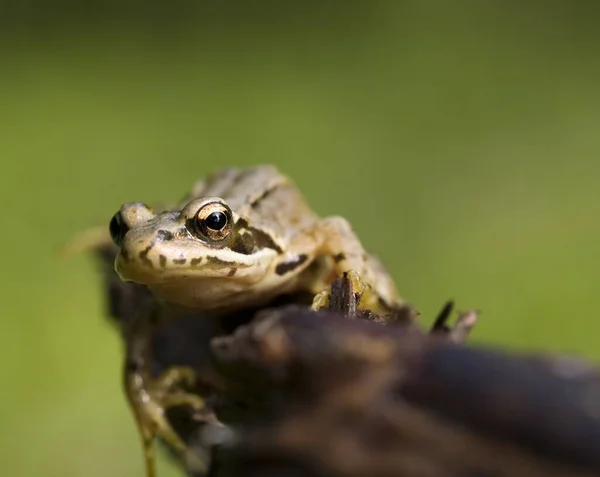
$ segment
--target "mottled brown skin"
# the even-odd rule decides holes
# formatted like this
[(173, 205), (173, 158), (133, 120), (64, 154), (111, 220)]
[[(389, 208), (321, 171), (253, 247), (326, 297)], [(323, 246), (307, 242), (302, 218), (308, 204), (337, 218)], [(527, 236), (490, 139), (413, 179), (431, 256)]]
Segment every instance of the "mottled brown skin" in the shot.
[[(391, 310), (402, 303), (392, 279), (380, 263), (366, 252), (347, 221), (340, 217), (319, 218), (311, 209), (293, 182), (270, 165), (244, 169), (225, 169), (198, 183), (175, 210), (156, 213), (142, 203), (125, 204), (120, 211), (123, 235), (119, 244), (120, 252), (116, 260), (116, 270), (123, 279), (146, 285), (158, 296), (169, 302), (191, 309), (219, 313), (268, 302), (281, 294), (306, 290), (315, 294), (328, 287), (332, 279), (352, 269), (369, 288), (373, 297), (370, 304), (381, 304)], [(195, 234), (195, 222), (202, 208), (215, 202), (222, 203), (231, 210), (231, 228), (225, 237), (215, 240)]]

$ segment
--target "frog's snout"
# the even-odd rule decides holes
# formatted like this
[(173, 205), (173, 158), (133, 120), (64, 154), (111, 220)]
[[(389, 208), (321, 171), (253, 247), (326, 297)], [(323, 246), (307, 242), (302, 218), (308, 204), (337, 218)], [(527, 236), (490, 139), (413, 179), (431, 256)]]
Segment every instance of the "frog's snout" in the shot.
[(121, 247), (125, 236), (129, 229), (141, 223), (145, 222), (154, 216), (154, 211), (149, 207), (142, 203), (136, 202), (132, 203), (124, 204), (121, 208), (111, 219), (109, 226), (110, 235), (113, 241), (117, 246)]

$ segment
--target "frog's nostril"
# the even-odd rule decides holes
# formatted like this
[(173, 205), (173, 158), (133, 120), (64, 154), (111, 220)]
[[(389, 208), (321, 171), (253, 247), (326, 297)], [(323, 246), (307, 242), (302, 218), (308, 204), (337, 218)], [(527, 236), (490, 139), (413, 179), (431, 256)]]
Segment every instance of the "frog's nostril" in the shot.
[(124, 237), (127, 231), (127, 227), (123, 220), (120, 212), (117, 212), (112, 218), (109, 224), (110, 235), (113, 241), (117, 246), (121, 246)]

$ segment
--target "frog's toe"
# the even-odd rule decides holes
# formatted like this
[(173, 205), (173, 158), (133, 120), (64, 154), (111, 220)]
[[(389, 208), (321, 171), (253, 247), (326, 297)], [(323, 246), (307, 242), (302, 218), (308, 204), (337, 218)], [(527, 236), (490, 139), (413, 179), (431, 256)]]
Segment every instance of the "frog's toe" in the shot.
[[(173, 367), (168, 369), (156, 379), (147, 381), (144, 387), (136, 388), (128, 387), (128, 395), (142, 438), (145, 454), (147, 477), (154, 477), (154, 457), (153, 442), (155, 437), (159, 437), (168, 445), (177, 451), (183, 454), (187, 452), (187, 445), (172, 427), (166, 415), (166, 411), (171, 407), (188, 406), (193, 410), (195, 416), (208, 415), (204, 399), (200, 396), (184, 391), (185, 387), (192, 387), (196, 380), (195, 372), (190, 367)], [(127, 378), (129, 383), (136, 383), (136, 372)]]
[(330, 296), (331, 296), (331, 289), (326, 289), (316, 294), (313, 299), (311, 306), (311, 310), (316, 311), (328, 308)]
[(192, 387), (196, 381), (196, 373), (191, 367), (181, 366), (167, 368), (158, 378), (154, 380), (152, 384), (158, 389), (164, 391), (172, 389), (179, 386)]
[[(344, 277), (350, 282), (350, 286), (352, 291), (358, 299), (359, 302), (363, 294), (368, 287), (361, 277), (359, 273), (353, 270), (344, 273)], [(312, 311), (316, 311), (329, 308), (331, 295), (332, 295), (332, 289), (330, 285), (328, 287), (315, 295), (311, 307)]]
[(185, 445), (173, 430), (165, 416), (166, 410), (172, 407), (187, 406), (197, 413), (206, 409), (204, 398), (184, 390), (193, 386), (196, 381), (196, 373), (192, 368), (182, 366), (168, 368), (157, 379), (150, 381), (146, 391), (148, 395), (146, 400), (147, 404), (145, 411), (154, 421), (155, 434), (160, 437), (173, 447), (180, 450), (185, 449)]
[(346, 278), (350, 281), (352, 289), (357, 294), (362, 297), (366, 290), (370, 290), (371, 288), (362, 278), (360, 274), (353, 270), (351, 270), (345, 273)]
[[(372, 285), (362, 278), (361, 274), (354, 270), (350, 270), (344, 273), (345, 278), (349, 281), (351, 292), (353, 293), (356, 300), (357, 309), (362, 310), (367, 310), (379, 314), (387, 314), (390, 310), (386, 307), (377, 291), (372, 286)], [(316, 294), (313, 300), (311, 307), (313, 311), (329, 308), (331, 301), (332, 289), (328, 286), (326, 289)]]
[(196, 395), (191, 394), (182, 392), (175, 392), (164, 397), (162, 404), (164, 410), (165, 410), (171, 407), (184, 406), (189, 406), (197, 413), (204, 411), (206, 409), (204, 400), (200, 397)]
[(202, 411), (206, 409), (204, 399), (197, 395), (182, 390), (191, 387), (196, 383), (196, 373), (192, 368), (185, 366), (176, 366), (165, 371), (156, 379), (150, 383), (149, 392), (151, 399), (154, 399), (158, 407), (165, 411), (171, 407), (182, 406), (189, 406), (196, 412)]

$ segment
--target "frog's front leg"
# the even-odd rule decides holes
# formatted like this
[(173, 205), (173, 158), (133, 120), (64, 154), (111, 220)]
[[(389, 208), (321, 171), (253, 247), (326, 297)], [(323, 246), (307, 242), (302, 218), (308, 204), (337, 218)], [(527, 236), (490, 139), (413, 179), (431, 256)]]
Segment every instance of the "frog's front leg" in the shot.
[(159, 437), (178, 452), (185, 453), (186, 445), (170, 424), (166, 416), (166, 409), (175, 406), (190, 406), (199, 416), (206, 412), (203, 398), (183, 391), (182, 385), (192, 386), (196, 379), (195, 371), (187, 367), (173, 367), (167, 369), (155, 379), (151, 372), (151, 339), (158, 326), (160, 312), (157, 305), (143, 311), (138, 317), (126, 341), (127, 347), (123, 377), (125, 391), (137, 424), (143, 444), (147, 477), (155, 477), (154, 437)]
[[(319, 225), (319, 232), (322, 236), (322, 243), (320, 253), (330, 256), (333, 266), (333, 275), (326, 280), (330, 282), (346, 273), (356, 293), (360, 295), (359, 308), (371, 310), (376, 313), (388, 313), (401, 306), (403, 302), (390, 275), (380, 262), (365, 251), (359, 239), (346, 219), (337, 216), (323, 219)], [(331, 292), (329, 286), (315, 295), (312, 306), (315, 311), (327, 306)]]

